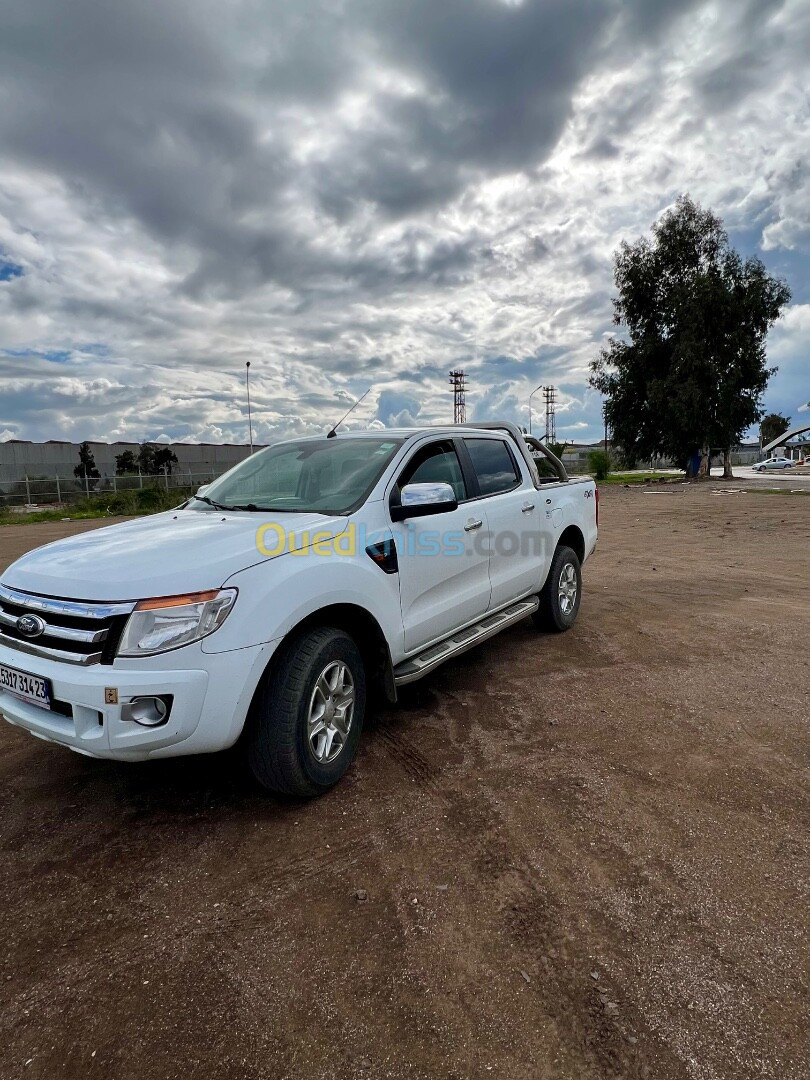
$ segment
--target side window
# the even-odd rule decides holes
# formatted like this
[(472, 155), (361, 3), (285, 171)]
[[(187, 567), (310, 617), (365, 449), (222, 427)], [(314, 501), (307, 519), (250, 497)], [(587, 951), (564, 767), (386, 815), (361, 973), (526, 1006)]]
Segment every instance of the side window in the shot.
[(549, 459), (545, 455), (540, 452), (532, 450), (531, 452), (541, 481), (559, 481), (560, 477), (557, 470)]
[(486, 439), (466, 438), (465, 443), (468, 450), (478, 479), (481, 495), (489, 495), (510, 490), (520, 484), (520, 475), (509, 448), (503, 441), (496, 439)]
[(410, 483), (431, 483), (442, 482), (450, 484), (459, 502), (467, 498), (466, 487), (457, 454), (451, 442), (444, 441), (430, 444), (417, 451), (405, 467), (397, 482), (399, 489)]

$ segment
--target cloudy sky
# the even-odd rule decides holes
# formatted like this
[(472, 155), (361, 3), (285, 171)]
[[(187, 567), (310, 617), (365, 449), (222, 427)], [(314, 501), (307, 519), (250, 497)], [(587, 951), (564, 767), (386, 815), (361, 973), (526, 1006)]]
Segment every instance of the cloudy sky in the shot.
[(792, 285), (794, 303), (771, 339), (770, 357), (779, 367), (765, 404), (793, 416), (810, 395), (810, 2), (801, 0), (108, 0), (0, 0), (0, 438), (245, 440), (244, 369), (250, 360), (257, 439), (321, 431), (371, 385), (358, 420), (406, 424), (452, 418), (447, 369), (462, 365), (470, 377), (469, 411), (474, 418), (506, 416), (527, 424), (529, 393), (541, 382), (560, 387), (559, 434), (570, 439), (599, 437), (600, 398), (587, 388), (587, 366), (611, 329), (612, 253), (623, 238), (634, 239), (683, 191), (722, 214), (737, 247), (760, 256)]

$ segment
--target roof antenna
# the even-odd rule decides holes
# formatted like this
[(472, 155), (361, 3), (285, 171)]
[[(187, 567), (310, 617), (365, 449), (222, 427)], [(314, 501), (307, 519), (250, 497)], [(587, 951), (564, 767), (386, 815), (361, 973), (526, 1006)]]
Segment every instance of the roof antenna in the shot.
[(328, 433), (326, 437), (329, 438), (336, 438), (337, 430), (354, 410), (364, 399), (371, 391), (370, 387), (354, 404), (338, 423), (336, 423), (332, 429)]

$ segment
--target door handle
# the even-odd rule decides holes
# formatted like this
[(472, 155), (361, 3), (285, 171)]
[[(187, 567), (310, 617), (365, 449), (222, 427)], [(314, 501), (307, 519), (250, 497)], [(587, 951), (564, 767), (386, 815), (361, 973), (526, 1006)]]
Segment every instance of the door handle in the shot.
[(529, 513), (535, 508), (535, 504), (531, 502), (527, 502), (522, 505), (522, 513)]
[(471, 532), (476, 530), (482, 527), (483, 523), (482, 519), (469, 519), (465, 525), (463, 529), (467, 532)]

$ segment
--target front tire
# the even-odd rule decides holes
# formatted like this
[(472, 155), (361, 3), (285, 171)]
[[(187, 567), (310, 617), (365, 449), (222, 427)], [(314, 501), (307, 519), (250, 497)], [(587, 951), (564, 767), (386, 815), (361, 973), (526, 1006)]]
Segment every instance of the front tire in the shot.
[(255, 702), (248, 735), (248, 762), (254, 776), (263, 787), (275, 792), (300, 797), (312, 797), (323, 793), (339, 781), (349, 767), (357, 749), (365, 713), (366, 693), (365, 671), (360, 653), (353, 639), (342, 630), (325, 627), (306, 632), (290, 641), (273, 664)]
[(543, 630), (553, 632), (563, 632), (569, 630), (576, 620), (580, 606), (582, 590), (582, 577), (580, 560), (575, 552), (567, 546), (559, 546), (555, 552), (546, 582), (540, 595), (540, 605), (532, 617), (538, 627)]

